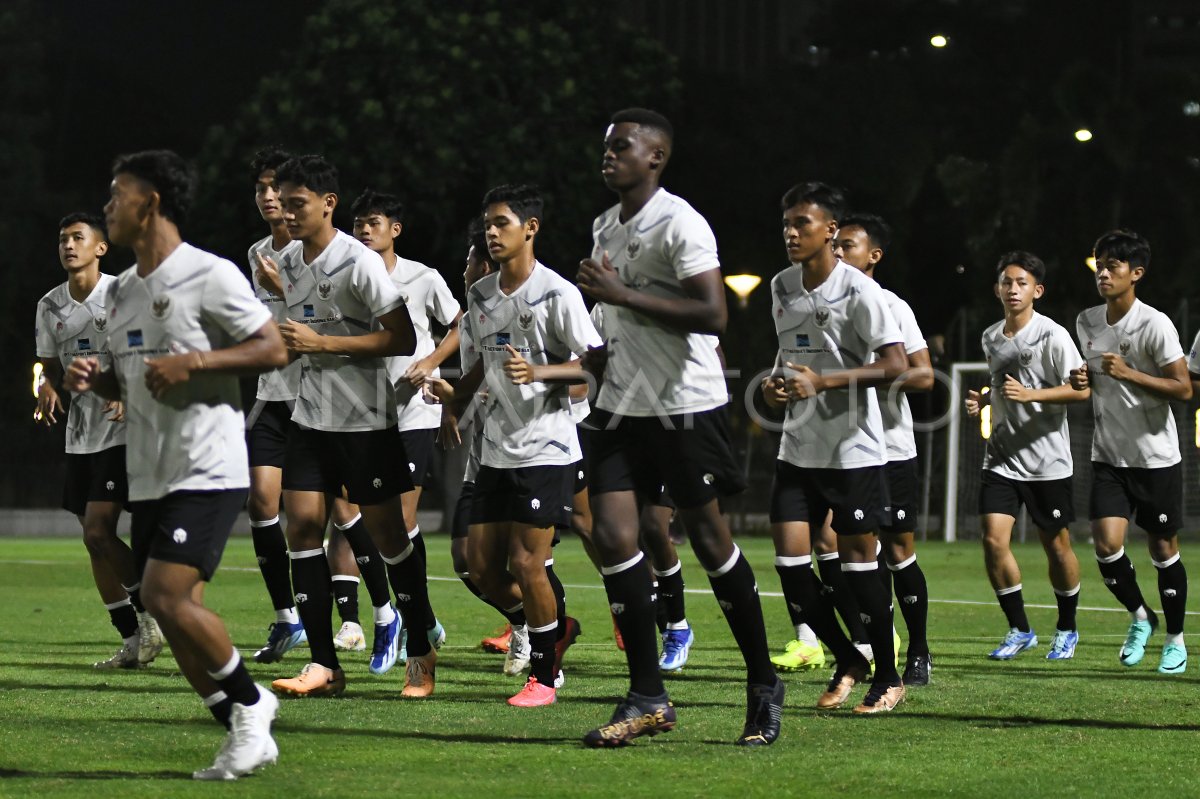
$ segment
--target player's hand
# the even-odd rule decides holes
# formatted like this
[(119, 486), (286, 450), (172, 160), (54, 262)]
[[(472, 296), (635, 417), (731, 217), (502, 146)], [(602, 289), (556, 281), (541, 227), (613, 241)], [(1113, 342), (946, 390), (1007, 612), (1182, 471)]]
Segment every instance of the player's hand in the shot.
[(504, 345), (509, 352), (510, 358), (504, 362), (503, 367), (506, 376), (516, 385), (530, 384), (536, 380), (535, 367), (526, 360), (523, 355), (510, 345)]
[(1072, 388), (1078, 391), (1083, 391), (1090, 388), (1090, 383), (1088, 367), (1085, 362), (1079, 368), (1070, 370), (1070, 374), (1069, 381)]
[(98, 359), (94, 357), (76, 357), (66, 370), (62, 383), (64, 388), (77, 393), (82, 393), (92, 390), (101, 373), (101, 369)]
[(577, 274), (577, 285), (580, 290), (597, 301), (617, 305), (624, 305), (623, 299), (629, 290), (612, 264), (607, 252), (603, 252), (600, 263), (591, 258), (581, 261)]
[(788, 397), (784, 378), (767, 376), (763, 379), (760, 388), (765, 401), (771, 408), (779, 408), (786, 407), (788, 401)]
[(593, 377), (597, 385), (602, 382), (606, 369), (609, 355), (607, 344), (596, 347), (589, 346), (580, 359), (580, 366)]
[(1031, 390), (1026, 387), (1019, 381), (1011, 375), (1006, 375), (1005, 382), (1001, 389), (1002, 395), (1005, 399), (1021, 403), (1026, 403), (1031, 401)]
[(433, 405), (441, 404), (446, 405), (450, 404), (453, 400), (455, 392), (453, 386), (447, 381), (441, 378), (431, 378), (427, 379), (423, 387), (423, 396), (426, 403)]
[(102, 409), (102, 413), (111, 413), (107, 420), (111, 422), (123, 422), (125, 419), (125, 411), (124, 404), (119, 401), (108, 401)]
[(39, 421), (49, 427), (58, 422), (55, 412), (64, 413), (64, 407), (58, 394), (48, 381), (42, 382), (38, 390), (37, 401), (37, 408), (34, 415), (35, 420)]
[(192, 371), (200, 367), (202, 355), (198, 352), (194, 351), (186, 353), (169, 355), (157, 358), (143, 358), (146, 368), (144, 379), (145, 384), (153, 397), (158, 399), (171, 389), (189, 381)]
[(1134, 370), (1127, 364), (1121, 355), (1114, 353), (1104, 353), (1102, 356), (1102, 369), (1103, 373), (1117, 380), (1126, 380)]
[(437, 441), (446, 450), (451, 450), (461, 445), (462, 441), (457, 418), (450, 409), (448, 405), (443, 404)]
[(403, 375), (402, 379), (408, 381), (413, 387), (420, 388), (432, 374), (434, 368), (427, 359), (421, 359), (412, 363)]
[(784, 366), (794, 373), (785, 379), (785, 393), (790, 400), (807, 399), (815, 397), (825, 389), (824, 382), (820, 375), (805, 365), (798, 365), (788, 362)]
[(968, 416), (975, 417), (980, 414), (982, 406), (981, 393), (974, 390), (968, 390), (965, 402), (965, 408)]
[(279, 268), (270, 257), (264, 255), (260, 252), (255, 252), (260, 265), (255, 271), (255, 276), (259, 284), (273, 295), (284, 299), (285, 294)]
[(280, 333), (287, 348), (295, 353), (302, 354), (320, 353), (323, 349), (320, 342), (323, 337), (309, 326), (289, 320), (279, 325)]

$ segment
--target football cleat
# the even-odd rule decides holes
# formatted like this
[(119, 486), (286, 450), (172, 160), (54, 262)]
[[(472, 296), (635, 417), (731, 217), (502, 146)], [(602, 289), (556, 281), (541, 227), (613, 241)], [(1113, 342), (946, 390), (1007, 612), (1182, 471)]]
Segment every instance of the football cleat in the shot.
[[(562, 623), (564, 634), (555, 642), (555, 660), (553, 669), (557, 675), (561, 675), (563, 659), (567, 650), (577, 639), (581, 633), (581, 626), (575, 617), (566, 616)], [(559, 687), (556, 680), (555, 688)]]
[(747, 684), (747, 709), (745, 726), (741, 735), (735, 743), (741, 746), (764, 746), (772, 743), (779, 737), (785, 691), (785, 686), (782, 680), (776, 677), (774, 685)]
[(1129, 667), (1135, 666), (1141, 662), (1145, 654), (1145, 646), (1157, 626), (1157, 617), (1151, 617), (1146, 620), (1134, 620), (1129, 627), (1126, 639), (1119, 653), (1120, 664)]
[(364, 634), (361, 626), (358, 622), (346, 621), (335, 635), (333, 641), (335, 648), (341, 651), (364, 651), (366, 647)]
[(138, 661), (143, 666), (149, 665), (161, 652), (164, 646), (164, 637), (158, 624), (148, 612), (138, 613), (139, 627)]
[(253, 705), (233, 704), (230, 721), (230, 730), (212, 766), (193, 773), (193, 778), (199, 780), (234, 780), (262, 766), (275, 763), (278, 756), (278, 748), (271, 736), (270, 729), (278, 708), (278, 699), (258, 686), (259, 700)]
[(137, 644), (125, 643), (114, 655), (107, 659), (93, 664), (93, 668), (101, 670), (118, 669), (136, 669), (142, 667), (139, 658), (139, 648)]
[(302, 624), (298, 623), (294, 624), (286, 622), (275, 622), (270, 625), (266, 645), (254, 653), (254, 660), (259, 663), (273, 663), (282, 660), (284, 654), (307, 640), (306, 632)]
[(392, 621), (387, 624), (374, 624), (374, 636), (372, 653), (370, 661), (369, 670), (372, 674), (382, 675), (388, 672), (395, 664), (398, 658), (399, 639), (401, 628), (401, 618), (399, 613), (395, 613)]
[(787, 644), (782, 654), (771, 657), (771, 661), (777, 671), (786, 672), (800, 671), (819, 668), (824, 666), (826, 661), (824, 651), (819, 643), (815, 646), (810, 645), (796, 638)]
[(401, 692), (402, 696), (412, 698), (423, 698), (431, 696), (434, 692), (436, 672), (437, 650), (431, 648), (427, 655), (409, 657), (406, 662), (406, 671), (405, 684)]
[(296, 678), (282, 678), (272, 682), (272, 689), (277, 693), (298, 697), (336, 696), (344, 692), (346, 685), (344, 672), (340, 669), (330, 669), (316, 663), (308, 663)]
[(560, 669), (556, 674), (554, 682), (554, 687), (556, 690), (562, 688), (565, 683), (565, 677), (564, 672)]
[(691, 646), (694, 642), (694, 634), (690, 626), (682, 630), (667, 630), (662, 633), (662, 652), (659, 659), (660, 670), (664, 672), (675, 672), (681, 670), (687, 662)]
[(507, 700), (508, 704), (515, 707), (533, 707), (549, 705), (556, 703), (556, 688), (540, 684), (536, 677), (530, 676), (525, 685), (519, 692)]
[(927, 654), (909, 656), (902, 677), (902, 681), (906, 687), (923, 686), (930, 684), (930, 674), (933, 668), (931, 654)]
[(1001, 644), (987, 656), (992, 660), (1011, 660), (1019, 653), (1032, 648), (1038, 644), (1038, 640), (1034, 631), (1023, 632), (1013, 627), (1006, 635)]
[(444, 626), (435, 617), (434, 626), (427, 630), (427, 637), (430, 644), (435, 650), (440, 650), (445, 643), (447, 638)]
[(869, 689), (862, 703), (854, 708), (853, 712), (857, 714), (873, 714), (891, 711), (906, 698), (906, 690), (904, 685), (873, 684)]
[(854, 645), (855, 648), (869, 664), (874, 665), (874, 654), (873, 649), (870, 643), (855, 642)]
[(512, 631), (512, 625), (506, 624), (503, 630), (492, 636), (483, 639), (480, 644), (481, 648), (486, 652), (505, 654), (509, 651), (509, 641)]
[(1167, 643), (1163, 648), (1160, 662), (1157, 671), (1163, 674), (1181, 674), (1186, 671), (1187, 663), (1187, 652), (1185, 646), (1181, 643)]
[(510, 647), (505, 659), (503, 673), (509, 676), (517, 676), (530, 666), (531, 648), (526, 624), (518, 628), (514, 626), (510, 641)]
[(825, 692), (817, 700), (816, 708), (827, 710), (839, 708), (846, 702), (855, 685), (865, 680), (870, 672), (869, 664), (860, 662), (844, 669), (839, 665), (838, 670), (834, 672)]
[(1050, 649), (1046, 656), (1047, 660), (1055, 660), (1070, 659), (1074, 657), (1075, 651), (1079, 638), (1077, 631), (1056, 630)]
[(607, 724), (588, 732), (583, 739), (585, 745), (591, 747), (620, 747), (643, 735), (652, 736), (674, 729), (677, 722), (675, 710), (666, 693), (658, 697), (646, 697), (631, 692), (618, 705), (611, 719)]

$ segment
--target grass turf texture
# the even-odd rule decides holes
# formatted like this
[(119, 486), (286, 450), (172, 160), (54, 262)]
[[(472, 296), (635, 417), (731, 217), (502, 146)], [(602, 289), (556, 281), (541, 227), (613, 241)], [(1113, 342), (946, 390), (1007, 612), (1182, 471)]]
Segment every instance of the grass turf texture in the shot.
[[(446, 537), (429, 536), (431, 598), (450, 636), (439, 661), (437, 692), (432, 700), (401, 700), (402, 666), (381, 678), (367, 673), (368, 652), (343, 655), (349, 690), (342, 699), (283, 700), (274, 732), (281, 752), (279, 764), (229, 786), (194, 783), (189, 773), (210, 763), (224, 735), (179, 674), (168, 652), (143, 671), (97, 672), (90, 663), (110, 656), (119, 644), (92, 584), (82, 543), (65, 539), (4, 539), (0, 547), (0, 583), (5, 612), (0, 631), (4, 654), (0, 667), (0, 796), (205, 796), (236, 791), (238, 796), (354, 796), (381, 789), (421, 796), (614, 796), (969, 795), (1125, 796), (1143, 789), (1176, 796), (1200, 795), (1197, 663), (1182, 677), (1155, 673), (1163, 638), (1160, 627), (1141, 666), (1126, 670), (1116, 660), (1128, 621), (1125, 613), (1080, 610), (1081, 641), (1074, 661), (1045, 661), (1056, 613), (1048, 607), (1028, 609), (1040, 646), (1005, 664), (986, 659), (1006, 628), (987, 584), (977, 543), (921, 545), (920, 558), (931, 588), (930, 632), (935, 664), (932, 686), (911, 690), (908, 701), (890, 716), (854, 717), (849, 709), (822, 713), (813, 708), (828, 671), (786, 675), (788, 692), (782, 737), (770, 748), (746, 752), (731, 745), (745, 719), (741, 659), (695, 558), (681, 550), (689, 587), (688, 614), (698, 636), (687, 669), (667, 681), (681, 719), (677, 731), (618, 750), (584, 750), (578, 739), (607, 718), (626, 685), (624, 657), (614, 646), (604, 591), (576, 539), (567, 540), (556, 551), (556, 569), (568, 588), (568, 608), (582, 623), (583, 635), (567, 656), (567, 681), (554, 707), (521, 710), (504, 702), (524, 681), (501, 675), (502, 657), (481, 652), (477, 642), (496, 627), (499, 618), (450, 577)], [(232, 540), (207, 601), (222, 616), (260, 683), (299, 672), (308, 650), (293, 650), (281, 664), (257, 665), (248, 656), (263, 643), (272, 614), (247, 537)], [(1039, 546), (1016, 547), (1025, 572), (1026, 602), (1054, 606)], [(764, 594), (779, 591), (768, 540), (741, 540)], [(1086, 545), (1075, 545), (1085, 572), (1082, 606), (1117, 609), (1096, 572)], [(782, 598), (763, 596), (773, 653), (792, 637)], [(1142, 547), (1130, 543), (1145, 593), (1155, 597), (1154, 572)]]

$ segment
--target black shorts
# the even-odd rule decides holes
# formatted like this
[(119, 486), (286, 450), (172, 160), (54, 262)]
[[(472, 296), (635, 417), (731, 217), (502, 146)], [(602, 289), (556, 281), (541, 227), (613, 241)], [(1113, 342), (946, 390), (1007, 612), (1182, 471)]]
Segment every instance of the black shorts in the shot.
[(287, 441), (290, 434), (297, 427), (292, 420), (292, 409), (288, 402), (280, 400), (272, 401), (258, 400), (255, 405), (248, 420), (252, 422), (246, 432), (246, 438), (250, 468), (265, 466), (280, 468), (284, 466)]
[(554, 528), (572, 512), (574, 471), (571, 465), (543, 465), (509, 469), (481, 466), (476, 479), (470, 524), (512, 522), (529, 525), (536, 528)]
[(592, 433), (591, 469), (589, 490), (593, 495), (615, 491), (635, 491), (644, 497), (658, 497), (665, 486), (679, 507), (686, 509), (698, 508), (715, 499), (740, 493), (746, 485), (731, 444), (725, 406), (709, 411), (665, 417), (616, 417), (598, 410), (589, 417), (590, 424), (599, 429)]
[(434, 428), (422, 429), (404, 430), (400, 432), (411, 480), (414, 487), (423, 486), (425, 479), (429, 472), (438, 430)]
[(159, 499), (132, 503), (131, 538), (137, 573), (142, 575), (147, 560), (151, 559), (192, 566), (199, 571), (203, 580), (211, 581), (221, 559), (233, 526), (247, 499), (247, 489), (205, 491), (176, 491)]
[(890, 461), (884, 466), (886, 496), (887, 502), (884, 507), (885, 515), (883, 531), (896, 534), (914, 532), (919, 511), (919, 480), (917, 472), (917, 460), (915, 458), (905, 461)]
[(297, 426), (288, 439), (282, 483), (283, 490), (311, 491), (340, 495), (344, 486), (350, 503), (369, 506), (378, 504), (413, 489), (400, 431), (394, 426), (379, 430), (355, 432), (334, 432), (313, 430)]
[(1022, 504), (1026, 509), (1030, 518), (1038, 529), (1048, 533), (1057, 533), (1068, 526), (1075, 519), (1071, 477), (1042, 481), (1025, 481), (1012, 479), (991, 470), (983, 470), (979, 493), (979, 515), (1002, 514), (1017, 518)]
[(127, 507), (128, 485), (126, 467), (126, 447), (122, 445), (109, 448), (96, 453), (82, 454), (67, 454), (66, 459), (67, 466), (62, 507), (77, 516), (84, 516), (88, 502), (113, 502)]
[(822, 526), (829, 511), (833, 512), (832, 527), (838, 535), (852, 535), (879, 531), (885, 520), (885, 468), (881, 466), (848, 469), (802, 468), (777, 459), (770, 509), (770, 523), (807, 522), (811, 528)]
[(459, 539), (466, 538), (471, 520), (471, 512), (475, 491), (475, 482), (464, 482), (461, 487), (460, 493), (456, 504), (452, 521), (451, 532), (452, 539)]
[(1128, 519), (1135, 515), (1137, 525), (1151, 535), (1173, 536), (1183, 527), (1183, 485), (1182, 464), (1155, 468), (1117, 467), (1109, 464), (1092, 461), (1093, 477), (1090, 499), (1090, 518), (1122, 517)]

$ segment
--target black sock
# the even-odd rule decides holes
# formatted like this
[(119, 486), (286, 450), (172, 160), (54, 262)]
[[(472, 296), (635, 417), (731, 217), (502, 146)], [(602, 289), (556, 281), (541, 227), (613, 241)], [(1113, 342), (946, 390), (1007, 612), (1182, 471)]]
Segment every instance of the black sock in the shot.
[(1146, 606), (1144, 599), (1137, 582), (1133, 565), (1122, 548), (1115, 556), (1106, 562), (1098, 558), (1098, 566), (1106, 586), (1118, 601), (1131, 613), (1135, 613), (1141, 608)]
[(656, 626), (660, 634), (666, 630), (667, 621), (666, 616), (666, 610), (663, 603), (660, 591), (660, 584), (656, 576), (651, 571), (651, 587), (653, 594), (657, 597), (656, 605), (655, 620)]
[(789, 559), (786, 565), (780, 563), (780, 558), (776, 558), (776, 567), (789, 611), (802, 617), (800, 623), (808, 623), (821, 642), (829, 649), (842, 669), (858, 661), (861, 657), (836, 620), (833, 607), (816, 576), (809, 561), (795, 565)]
[(139, 621), (131, 602), (127, 599), (106, 606), (110, 616), (110, 622), (122, 638), (130, 638), (138, 633)]
[(567, 633), (566, 616), (566, 603), (565, 590), (553, 567), (553, 559), (546, 563), (546, 573), (556, 600), (556, 617), (558, 623), (555, 640), (561, 639)]
[(1187, 574), (1181, 559), (1178, 553), (1164, 565), (1154, 564), (1158, 572), (1158, 585), (1161, 603), (1164, 614), (1167, 634), (1172, 635), (1182, 634), (1184, 629), (1185, 609), (1187, 594)]
[(469, 591), (483, 602), (496, 610), (502, 614), (505, 612), (501, 608), (483, 593), (473, 581), (467, 573), (459, 573), (458, 576), (460, 580)]
[(865, 564), (845, 564), (853, 567), (868, 566), (865, 570), (852, 569), (844, 572), (846, 579), (858, 602), (864, 626), (874, 654), (874, 683), (879, 684), (895, 684), (901, 682), (896, 668), (893, 635), (893, 614), (890, 596), (883, 593), (883, 586), (877, 574), (872, 573), (879, 567), (873, 561)]
[(1030, 626), (1026, 614), (1023, 601), (1022, 584), (1013, 587), (996, 590), (996, 596), (1010, 628), (1014, 628), (1022, 632), (1030, 632)]
[(433, 615), (429, 603), (425, 563), (414, 545), (410, 545), (395, 561), (385, 558), (387, 573), (396, 597), (396, 604), (410, 632), (407, 641), (408, 656), (425, 656), (432, 650), (427, 636), (421, 633), (433, 626)]
[(527, 621), (523, 605), (522, 603), (507, 609), (499, 608), (500, 612), (506, 619), (510, 626), (516, 629), (526, 625)]
[(553, 687), (555, 678), (554, 670), (555, 656), (555, 646), (558, 628), (565, 626), (556, 622), (549, 629), (541, 630), (529, 630), (531, 676), (537, 679), (539, 683), (545, 686)]
[(287, 544), (279, 519), (276, 517), (261, 526), (254, 526), (261, 523), (251, 522), (251, 530), (253, 545), (260, 571), (275, 610), (289, 609), (293, 607), (293, 600)]
[(370, 535), (360, 516), (353, 521), (349, 527), (339, 529), (352, 550), (363, 582), (366, 587), (373, 607), (383, 607), (391, 603), (391, 592), (389, 588), (388, 572)]
[(409, 539), (412, 543), (421, 557), (422, 561), (427, 563), (427, 557), (425, 541), (418, 525), (413, 531), (408, 531)]
[(1079, 598), (1080, 585), (1076, 585), (1070, 592), (1061, 592), (1057, 589), (1054, 590), (1058, 611), (1058, 616), (1056, 624), (1056, 630), (1072, 631), (1077, 629), (1076, 614)]
[(639, 555), (633, 563), (614, 573), (605, 573), (608, 569), (602, 569), (602, 575), (610, 605), (623, 639), (630, 678), (630, 691), (648, 697), (657, 697), (666, 693), (658, 666), (658, 638), (655, 625), (655, 598), (652, 592), (650, 576), (642, 561), (643, 556)]
[(337, 575), (332, 578), (332, 587), (339, 619), (344, 623), (348, 622), (359, 623), (358, 588), (360, 579), (344, 575)]
[(333, 634), (331, 621), (332, 601), (331, 575), (326, 555), (322, 548), (306, 553), (297, 553), (305, 556), (292, 558), (292, 581), (295, 591), (295, 605), (306, 631), (311, 654), (311, 661), (331, 669), (336, 669), (340, 667), (332, 641)]
[(841, 570), (841, 562), (839, 557), (835, 557), (817, 560), (818, 571), (827, 598), (836, 610), (846, 628), (849, 638), (858, 643), (866, 643), (867, 632), (861, 621), (858, 603), (854, 592), (850, 590), (846, 579)]
[(908, 645), (907, 654), (908, 658), (929, 653), (927, 637), (928, 593), (926, 578), (914, 555), (910, 560), (892, 573), (896, 593), (908, 633)]
[(220, 690), (215, 693), (203, 699), (204, 704), (216, 720), (228, 730), (231, 726), (231, 721), (232, 701), (225, 692)]
[(128, 586), (122, 585), (128, 595), (131, 603), (136, 613), (141, 614), (146, 612), (145, 608), (140, 599), (140, 581)]
[(259, 690), (245, 666), (238, 651), (235, 648), (229, 662), (216, 671), (208, 671), (207, 673), (227, 696), (231, 702), (248, 706), (259, 702)]
[(884, 590), (885, 595), (889, 597), (889, 601), (893, 594), (893, 576), (891, 570), (887, 568), (887, 563), (881, 549), (876, 558), (878, 575)]
[(710, 584), (741, 652), (747, 668), (747, 682), (756, 684), (774, 685), (776, 678), (774, 668), (771, 663), (760, 600), (752, 568), (739, 549), (735, 546), (731, 564), (723, 574), (716, 575), (709, 573)]
[(659, 604), (663, 607), (666, 624), (679, 624), (686, 621), (684, 583), (681, 562), (677, 561), (675, 565), (664, 572), (655, 571), (659, 585)]

